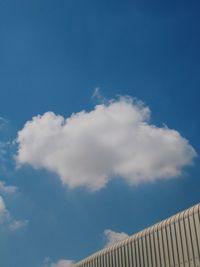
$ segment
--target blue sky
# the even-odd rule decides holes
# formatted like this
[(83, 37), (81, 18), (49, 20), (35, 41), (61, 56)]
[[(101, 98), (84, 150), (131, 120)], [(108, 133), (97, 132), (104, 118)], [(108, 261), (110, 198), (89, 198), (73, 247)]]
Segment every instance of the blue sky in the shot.
[[(196, 203), (200, 201), (199, 158), (192, 153), (192, 147), (199, 155), (200, 147), (199, 135), (200, 131), (199, 117), (200, 113), (200, 75), (200, 24), (199, 11), (200, 5), (198, 1), (115, 1), (111, 0), (91, 1), (71, 0), (67, 1), (37, 0), (23, 1), (4, 0), (0, 4), (0, 150), (0, 181), (5, 183), (0, 183), (0, 265), (6, 267), (47, 267), (63, 259), (76, 261), (105, 246), (106, 242), (105, 230), (110, 229), (115, 232), (123, 232), (131, 234)], [(121, 103), (126, 108), (122, 110), (122, 120), (133, 116), (125, 113), (128, 106), (134, 111), (140, 106), (137, 114), (142, 114), (144, 106), (149, 108), (151, 115), (149, 119), (142, 118), (139, 124), (146, 123), (148, 134), (154, 124), (170, 136), (172, 128), (179, 133), (174, 146), (180, 153), (175, 156), (170, 149), (169, 158), (162, 158), (171, 166), (170, 158), (173, 154), (178, 163), (171, 172), (157, 173), (157, 161), (150, 167), (152, 175), (146, 174), (147, 156), (156, 153), (162, 147), (161, 158), (169, 152), (165, 146), (160, 146), (154, 138), (152, 142), (151, 150), (138, 146), (136, 151), (131, 133), (126, 128), (129, 124), (124, 125), (125, 132), (121, 133), (119, 125), (112, 126), (112, 121), (94, 124), (87, 121), (87, 115), (91, 115), (95, 122), (103, 115), (94, 111), (96, 105), (103, 107), (111, 116), (114, 103), (121, 112)], [(59, 115), (66, 119), (83, 110), (84, 114), (74, 121), (74, 131), (70, 137), (73, 141), (70, 145), (71, 153), (64, 149), (69, 141), (68, 137), (58, 131), (58, 140), (51, 139), (48, 128), (39, 125), (45, 114), (54, 114), (53, 120), (50, 115), (46, 121), (51, 124)], [(122, 161), (126, 164), (128, 144), (131, 139), (130, 151), (133, 155), (140, 154), (143, 161), (139, 179), (135, 170), (126, 170), (119, 165)], [(122, 137), (124, 146), (116, 143), (108, 149), (97, 148), (97, 143), (105, 131), (105, 138), (109, 137), (111, 141)], [(95, 168), (100, 168), (99, 162), (105, 162), (103, 154), (108, 155), (108, 162), (105, 185)], [(15, 142), (18, 132), (24, 133), (26, 121), (31, 121), (26, 136)], [(97, 97), (93, 97), (95, 88), (99, 88), (104, 102), (99, 102)], [(34, 133), (39, 135), (33, 135), (32, 117), (39, 115)], [(130, 98), (136, 98), (144, 103), (142, 107)], [(36, 142), (36, 154), (33, 153), (32, 141)], [(98, 160), (87, 165), (93, 155)], [(48, 152), (54, 156), (47, 161)], [(60, 159), (64, 162), (64, 167), (59, 165)], [(70, 175), (77, 168), (76, 176)], [(113, 153), (117, 155), (119, 162), (113, 157)], [(63, 132), (64, 127), (62, 123), (59, 129)], [(129, 96), (128, 100), (118, 96)], [(138, 128), (134, 126), (133, 131), (137, 132)], [(81, 127), (82, 118), (85, 124)], [(116, 99), (111, 104), (110, 99)], [(79, 146), (85, 149), (79, 151)], [(182, 170), (179, 176), (177, 170)], [(79, 171), (80, 166), (85, 169)], [(23, 144), (22, 139), (28, 142)], [(55, 156), (54, 151), (59, 151)]]

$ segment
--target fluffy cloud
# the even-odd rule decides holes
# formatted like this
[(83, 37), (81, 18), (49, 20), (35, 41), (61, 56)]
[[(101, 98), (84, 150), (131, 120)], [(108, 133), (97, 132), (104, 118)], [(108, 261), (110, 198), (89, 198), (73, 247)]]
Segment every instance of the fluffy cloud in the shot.
[(27, 225), (28, 221), (21, 221), (13, 219), (10, 213), (7, 209), (3, 198), (0, 195), (0, 226), (1, 226), (9, 230), (14, 231), (19, 229)]
[(123, 240), (129, 237), (130, 236), (123, 232), (118, 233), (120, 232), (116, 232), (109, 229), (106, 229), (104, 232), (104, 234), (106, 238), (106, 243), (105, 247), (107, 247)]
[(130, 184), (135, 184), (180, 176), (185, 166), (192, 164), (192, 160), (196, 155), (195, 151), (186, 139), (181, 136), (177, 131), (166, 127), (157, 127), (149, 122), (150, 116), (150, 109), (141, 103), (128, 98), (121, 98), (116, 101), (111, 101), (107, 104), (101, 104), (96, 106), (92, 111), (88, 112), (84, 111), (73, 114), (68, 119), (50, 112), (32, 118), (32, 120), (27, 122), (22, 130), (18, 132), (17, 142), (18, 148), (16, 159), (18, 165), (28, 164), (36, 168), (44, 168), (57, 174), (60, 178), (62, 183), (72, 188), (79, 186), (85, 186), (91, 190), (98, 190), (105, 186), (112, 177), (119, 176), (126, 180)]
[(62, 259), (54, 263), (53, 264), (49, 258), (46, 258), (44, 262), (44, 267), (72, 267), (74, 263), (74, 262), (70, 260)]
[(54, 263), (50, 266), (53, 267), (69, 267), (73, 266), (73, 262), (69, 260), (61, 260), (56, 263)]

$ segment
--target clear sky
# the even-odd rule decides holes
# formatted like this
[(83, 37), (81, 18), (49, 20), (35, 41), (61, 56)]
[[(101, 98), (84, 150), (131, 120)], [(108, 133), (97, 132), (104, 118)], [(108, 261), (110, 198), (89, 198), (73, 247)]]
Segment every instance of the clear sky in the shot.
[(200, 201), (199, 159), (200, 143), (200, 104), (200, 5), (199, 1), (163, 1), (75, 0), (3, 0), (0, 4), (0, 198), (0, 267), (39, 267), (70, 266), (70, 260), (77, 261), (102, 248), (120, 233), (125, 237), (163, 219)]

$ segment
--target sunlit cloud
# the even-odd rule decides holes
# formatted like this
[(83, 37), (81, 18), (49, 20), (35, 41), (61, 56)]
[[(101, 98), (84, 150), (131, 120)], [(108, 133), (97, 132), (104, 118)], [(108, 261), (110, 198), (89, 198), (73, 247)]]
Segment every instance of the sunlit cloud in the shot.
[(111, 246), (112, 245), (125, 239), (129, 237), (129, 235), (123, 232), (116, 232), (109, 229), (107, 229), (104, 231), (105, 239), (106, 237), (106, 242), (105, 247)]
[(46, 112), (45, 114), (34, 117), (24, 125), (23, 129), (18, 132), (17, 140), (18, 148), (16, 159), (18, 166), (28, 164), (37, 169), (44, 168), (57, 174), (60, 178), (63, 184), (71, 188), (80, 186), (84, 186), (93, 191), (103, 188), (114, 177), (119, 176), (131, 185), (132, 185), (177, 177), (183, 174), (184, 167), (191, 165), (196, 154), (195, 150), (184, 137), (182, 137), (178, 131), (165, 127), (158, 127), (150, 123), (151, 114), (150, 109), (141, 102), (128, 98), (122, 97), (115, 101), (111, 101), (106, 104), (99, 104), (90, 112), (83, 111), (72, 114), (69, 118), (65, 118), (52, 112)]

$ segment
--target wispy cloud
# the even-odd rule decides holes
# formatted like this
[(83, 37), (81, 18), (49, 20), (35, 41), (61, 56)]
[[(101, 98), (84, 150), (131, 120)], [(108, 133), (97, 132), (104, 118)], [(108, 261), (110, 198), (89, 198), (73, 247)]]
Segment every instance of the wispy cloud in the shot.
[(8, 122), (5, 118), (1, 117), (0, 118), (0, 130), (4, 128), (8, 123)]
[(1, 161), (4, 157), (6, 153), (6, 143), (2, 141), (0, 141), (0, 159)]
[(129, 235), (123, 232), (116, 232), (109, 229), (106, 229), (104, 232), (104, 234), (106, 238), (106, 242), (105, 247), (111, 246), (112, 245), (125, 239), (129, 237)]
[(17, 220), (12, 220), (8, 225), (8, 229), (12, 231), (19, 230), (17, 229), (24, 228), (26, 225), (27, 227), (28, 221), (28, 220), (21, 221)]
[[(14, 231), (24, 227), (28, 224), (28, 220), (20, 221), (22, 220), (17, 220), (12, 216), (10, 212), (7, 208), (3, 197), (6, 195), (12, 194), (16, 193), (17, 189), (17, 187), (12, 185), (7, 185), (4, 181), (0, 180), (0, 228), (2, 229), (6, 229), (10, 231)], [(8, 160), (11, 156), (10, 157), (9, 151), (12, 145), (12, 143), (8, 141), (0, 141), (0, 172), (6, 173), (7, 171), (6, 164)], [(2, 117), (0, 117), (0, 132), (4, 132), (8, 126), (8, 121)]]
[(92, 97), (92, 99), (96, 100), (98, 103), (104, 104), (108, 102), (105, 97), (101, 94), (101, 88), (100, 87), (96, 87), (94, 90)]
[(84, 111), (72, 114), (72, 116), (66, 119), (59, 115), (49, 112), (32, 118), (32, 120), (27, 122), (22, 130), (18, 132), (17, 142), (18, 148), (16, 159), (18, 165), (28, 164), (36, 168), (45, 168), (58, 174), (63, 184), (73, 188), (79, 186), (84, 186), (91, 190), (98, 190), (104, 187), (112, 177), (119, 176), (132, 185), (147, 182), (176, 177), (181, 175), (185, 166), (191, 165), (196, 152), (186, 139), (180, 135), (178, 131), (164, 127), (157, 127), (149, 122), (150, 116), (150, 109), (141, 103), (130, 98), (124, 98), (122, 97), (117, 100), (104, 104), (97, 105), (92, 111), (88, 112)]
[(64, 259), (58, 260), (57, 262), (53, 262), (48, 258), (47, 257), (44, 261), (43, 266), (41, 267), (72, 267), (74, 263), (72, 260), (68, 260)]
[(0, 227), (10, 230), (10, 231), (14, 231), (24, 227), (28, 224), (28, 221), (26, 220), (24, 221), (16, 220), (12, 217), (10, 213), (6, 207), (4, 200), (1, 195), (0, 198)]
[(0, 181), (0, 192), (3, 193), (11, 194), (16, 192), (17, 191), (17, 187), (16, 186), (6, 185), (4, 181)]

